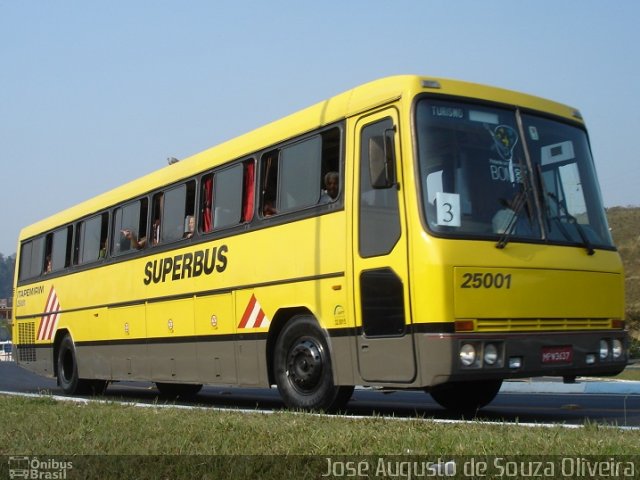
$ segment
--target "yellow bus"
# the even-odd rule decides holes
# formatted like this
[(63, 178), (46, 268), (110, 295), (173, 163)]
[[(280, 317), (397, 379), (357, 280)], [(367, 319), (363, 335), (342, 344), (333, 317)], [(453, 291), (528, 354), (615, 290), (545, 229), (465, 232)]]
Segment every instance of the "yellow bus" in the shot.
[(129, 380), (154, 382), (162, 394), (195, 395), (203, 384), (278, 388), (286, 407), (332, 410), (345, 406), (356, 385), (390, 389), (423, 389), (445, 408), (470, 412), (493, 400), (504, 379), (552, 375), (571, 381), (577, 376), (618, 374), (626, 365), (629, 351), (624, 318), (623, 270), (608, 228), (584, 122), (576, 109), (536, 97), (466, 82), (418, 76), (395, 76), (368, 83), (98, 196), (22, 230), (19, 240), (14, 309), (15, 358), (22, 367), (56, 378), (65, 393), (102, 391), (111, 382)]

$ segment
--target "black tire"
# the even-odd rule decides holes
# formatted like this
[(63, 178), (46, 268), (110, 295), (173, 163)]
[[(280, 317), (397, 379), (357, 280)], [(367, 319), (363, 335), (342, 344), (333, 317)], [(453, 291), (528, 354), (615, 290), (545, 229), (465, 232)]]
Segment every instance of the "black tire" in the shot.
[(56, 362), (57, 368), (57, 382), (64, 393), (69, 395), (80, 394), (85, 394), (100, 395), (104, 393), (108, 384), (107, 380), (82, 379), (78, 377), (78, 365), (74, 342), (69, 335), (65, 335), (60, 343), (58, 347)]
[(482, 381), (452, 382), (443, 384), (432, 388), (429, 392), (435, 401), (445, 408), (452, 411), (459, 413), (475, 415), (478, 410), (491, 402), (498, 393), (502, 384), (502, 380), (484, 380)]
[(303, 315), (295, 317), (289, 321), (277, 338), (273, 358), (273, 365), (276, 383), (280, 394), (286, 406), (293, 409), (334, 411), (344, 407), (351, 397), (354, 386), (335, 386), (333, 378), (332, 365), (328, 346), (322, 331), (313, 317)]
[(174, 399), (179, 398), (188, 398), (196, 396), (200, 391), (204, 385), (198, 384), (182, 384), (170, 383), (156, 382), (156, 386), (162, 396)]

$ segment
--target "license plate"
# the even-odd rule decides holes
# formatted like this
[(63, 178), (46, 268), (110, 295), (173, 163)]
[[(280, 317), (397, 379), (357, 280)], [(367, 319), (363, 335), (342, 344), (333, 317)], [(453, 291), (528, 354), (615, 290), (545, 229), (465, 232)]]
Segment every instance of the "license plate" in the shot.
[(568, 364), (572, 363), (573, 359), (573, 350), (571, 346), (562, 346), (558, 347), (543, 347), (541, 353), (541, 362), (544, 364)]

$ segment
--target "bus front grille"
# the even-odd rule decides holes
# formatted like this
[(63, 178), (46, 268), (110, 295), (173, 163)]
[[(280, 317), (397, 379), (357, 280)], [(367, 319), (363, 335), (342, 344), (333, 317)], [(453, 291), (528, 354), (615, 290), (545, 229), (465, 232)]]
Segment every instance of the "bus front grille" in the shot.
[(505, 318), (482, 318), (476, 320), (476, 331), (481, 332), (513, 331), (517, 332), (530, 331), (559, 331), (582, 330), (600, 330), (612, 328), (612, 319), (608, 318)]

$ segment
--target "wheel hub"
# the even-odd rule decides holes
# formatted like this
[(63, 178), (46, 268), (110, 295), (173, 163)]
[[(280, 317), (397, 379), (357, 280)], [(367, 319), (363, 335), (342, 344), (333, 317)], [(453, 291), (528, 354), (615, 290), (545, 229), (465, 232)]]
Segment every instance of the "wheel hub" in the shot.
[(287, 374), (293, 385), (298, 389), (304, 391), (311, 391), (316, 387), (321, 376), (323, 366), (322, 351), (321, 347), (311, 340), (307, 339), (301, 341), (293, 346), (287, 356)]

